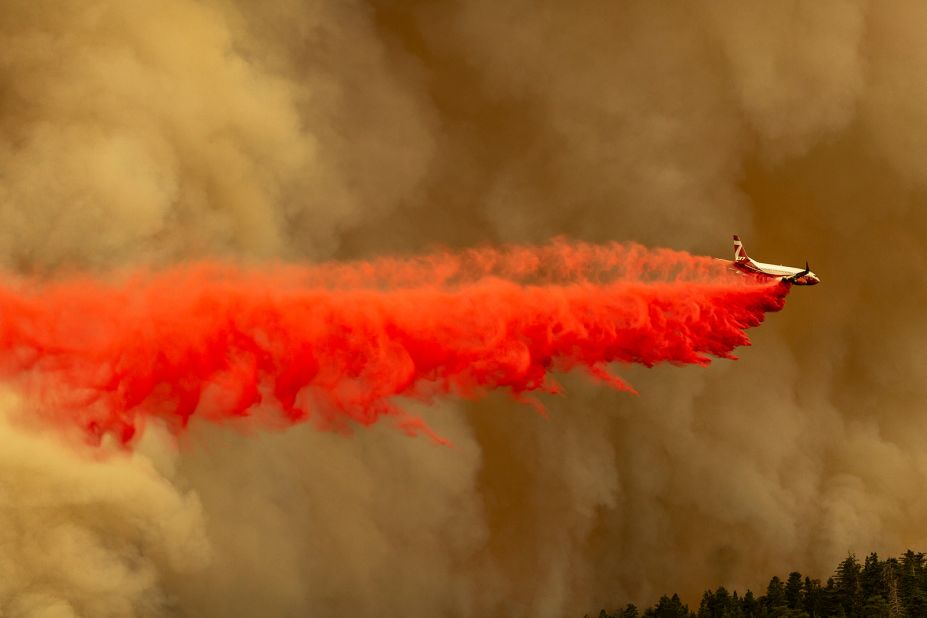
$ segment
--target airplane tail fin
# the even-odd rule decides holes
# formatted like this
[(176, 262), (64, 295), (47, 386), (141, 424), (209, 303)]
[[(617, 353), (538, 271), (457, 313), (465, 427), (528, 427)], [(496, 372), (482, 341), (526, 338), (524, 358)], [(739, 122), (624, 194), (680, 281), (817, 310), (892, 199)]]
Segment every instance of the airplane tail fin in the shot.
[(734, 247), (734, 261), (737, 262), (748, 260), (749, 258), (738, 235), (733, 235)]

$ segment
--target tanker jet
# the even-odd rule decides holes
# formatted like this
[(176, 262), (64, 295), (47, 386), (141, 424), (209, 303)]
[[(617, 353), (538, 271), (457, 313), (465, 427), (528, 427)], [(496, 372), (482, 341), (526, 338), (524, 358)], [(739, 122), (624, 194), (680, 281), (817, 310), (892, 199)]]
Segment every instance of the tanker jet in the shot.
[(778, 279), (782, 282), (797, 285), (817, 285), (821, 280), (811, 271), (807, 261), (804, 269), (768, 264), (755, 261), (748, 256), (738, 235), (734, 235), (734, 259), (731, 266), (740, 272), (764, 278)]

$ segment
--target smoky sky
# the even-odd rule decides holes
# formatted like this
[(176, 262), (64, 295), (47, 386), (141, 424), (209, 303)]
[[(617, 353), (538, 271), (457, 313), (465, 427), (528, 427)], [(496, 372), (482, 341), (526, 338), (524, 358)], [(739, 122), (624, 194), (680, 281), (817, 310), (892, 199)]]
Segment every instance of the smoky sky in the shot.
[[(755, 259), (797, 265), (808, 259), (823, 285), (793, 291), (785, 310), (751, 333), (754, 346), (708, 367), (619, 368), (641, 395), (618, 393), (579, 377), (565, 376), (565, 395), (544, 397), (547, 418), (501, 394), (475, 404), (448, 399), (414, 410), (455, 445), (449, 449), (378, 426), (344, 435), (303, 426), (283, 432), (261, 432), (195, 424), (178, 446), (154, 425), (132, 455), (106, 445), (97, 452), (10, 424), (0, 424), (0, 612), (13, 616), (565, 616), (677, 591), (691, 599), (705, 587), (759, 588), (770, 574), (795, 569), (822, 578), (848, 552), (896, 552), (925, 545), (927, 327), (921, 316), (927, 293), (924, 202), (927, 188), (927, 7), (915, 1), (726, 2), (332, 2), (201, 0), (52, 2), (4, 0), (0, 18), (0, 264), (11, 273), (41, 276), (218, 258), (254, 264), (359, 259), (504, 243), (543, 243), (556, 236), (591, 242), (635, 242), (728, 257), (731, 233), (739, 233)], [(0, 403), (6, 415), (28, 414), (28, 404), (5, 392)]]

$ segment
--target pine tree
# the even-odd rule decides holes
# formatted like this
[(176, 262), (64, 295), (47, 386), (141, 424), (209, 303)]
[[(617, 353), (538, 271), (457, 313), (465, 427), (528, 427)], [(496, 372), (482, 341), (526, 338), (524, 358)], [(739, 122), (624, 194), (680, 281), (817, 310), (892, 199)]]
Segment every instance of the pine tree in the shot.
[(835, 587), (839, 602), (846, 615), (851, 618), (860, 616), (863, 608), (863, 603), (861, 581), (861, 567), (854, 555), (850, 554), (837, 568), (835, 575)]
[(741, 602), (741, 607), (746, 618), (757, 618), (760, 614), (761, 604), (756, 599), (752, 591), (747, 590)]
[(867, 598), (862, 610), (862, 618), (890, 618), (891, 614), (891, 610), (888, 602), (884, 596), (880, 595), (874, 595)]
[(824, 617), (837, 616), (845, 613), (841, 604), (839, 595), (834, 578), (829, 578), (825, 587), (820, 590), (820, 616)]
[(636, 606), (632, 604), (628, 604), (621, 612), (617, 614), (618, 618), (639, 618), (639, 614), (638, 610)]
[(703, 595), (697, 614), (698, 618), (714, 618), (716, 615), (714, 605), (714, 594), (708, 589)]
[(724, 587), (721, 587), (713, 593), (709, 590), (704, 595), (697, 614), (698, 618), (743, 618), (744, 614), (740, 601), (735, 592), (734, 595), (729, 594)]
[(742, 600), (739, 596), (736, 590), (731, 594), (731, 615), (735, 618), (748, 618), (748, 617), (743, 608)]
[(899, 592), (899, 581), (901, 566), (895, 558), (890, 558), (883, 563), (883, 580), (885, 584), (890, 611), (891, 618), (901, 618), (904, 614), (904, 610)]
[(785, 588), (778, 576), (773, 576), (768, 585), (765, 600), (765, 606), (769, 614), (773, 616), (780, 616), (786, 613), (788, 609), (788, 605), (785, 593)]
[(901, 600), (908, 616), (927, 616), (927, 590), (925, 584), (924, 553), (915, 553), (909, 549), (902, 557), (901, 566), (901, 582), (900, 586)]
[(787, 606), (791, 609), (802, 609), (802, 601), (801, 596), (802, 586), (801, 573), (794, 571), (789, 574), (785, 587), (785, 595)]
[(889, 616), (888, 592), (883, 575), (884, 568), (877, 555), (874, 551), (865, 559), (860, 578), (861, 594), (864, 604), (862, 610), (864, 616)]
[(879, 560), (877, 555), (874, 551), (865, 559), (861, 574), (861, 584), (863, 597), (867, 598), (875, 596), (886, 596), (886, 592), (882, 575), (882, 565)]
[(655, 607), (647, 610), (644, 614), (645, 618), (690, 618), (690, 613), (687, 606), (683, 604), (677, 593), (670, 597), (662, 596)]
[(802, 598), (802, 606), (805, 612), (810, 616), (814, 618), (818, 618), (824, 616), (823, 609), (823, 592), (819, 581), (806, 577), (804, 581), (801, 594)]

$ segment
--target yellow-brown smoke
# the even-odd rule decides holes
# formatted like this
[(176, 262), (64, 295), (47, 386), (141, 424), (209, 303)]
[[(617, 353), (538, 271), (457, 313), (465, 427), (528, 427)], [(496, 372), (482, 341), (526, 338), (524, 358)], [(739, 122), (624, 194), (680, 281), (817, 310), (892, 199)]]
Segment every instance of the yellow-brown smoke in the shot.
[(348, 258), (501, 242), (542, 242), (557, 234), (589, 241), (630, 240), (725, 256), (731, 232), (740, 232), (754, 258), (798, 264), (807, 258), (825, 283), (793, 294), (789, 311), (773, 317), (738, 363), (629, 372), (639, 398), (567, 379), (568, 395), (547, 400), (549, 419), (518, 409), (505, 397), (470, 405), (445, 403), (420, 412), (455, 448), (442, 448), (376, 427), (345, 438), (302, 427), (280, 434), (248, 435), (196, 426), (179, 455), (156, 431), (135, 458), (98, 462), (4, 425), (0, 475), (3, 551), (0, 556), (0, 608), (14, 616), (574, 615), (675, 590), (691, 596), (707, 586), (758, 587), (769, 574), (795, 569), (822, 577), (847, 552), (893, 552), (925, 543), (927, 459), (924, 452), (927, 329), (923, 325), (927, 175), (927, 9), (920, 2), (576, 2), (246, 2), (242, 0), (88, 1), (6, 0), (0, 20), (0, 263), (21, 273), (164, 263), (215, 255), (242, 260)]

